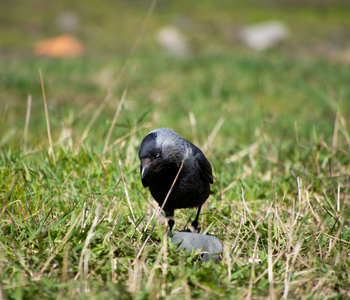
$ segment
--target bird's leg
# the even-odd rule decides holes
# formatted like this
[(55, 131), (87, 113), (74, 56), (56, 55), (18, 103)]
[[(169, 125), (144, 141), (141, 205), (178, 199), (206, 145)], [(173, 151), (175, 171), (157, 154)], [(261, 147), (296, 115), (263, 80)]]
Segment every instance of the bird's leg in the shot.
[(174, 219), (174, 210), (170, 211), (165, 211), (166, 217), (168, 222), (169, 228), (168, 236), (172, 237), (172, 230), (175, 222)]
[(198, 208), (197, 214), (195, 219), (192, 223), (193, 228), (194, 226), (195, 231), (198, 231), (198, 221), (202, 205), (201, 204)]

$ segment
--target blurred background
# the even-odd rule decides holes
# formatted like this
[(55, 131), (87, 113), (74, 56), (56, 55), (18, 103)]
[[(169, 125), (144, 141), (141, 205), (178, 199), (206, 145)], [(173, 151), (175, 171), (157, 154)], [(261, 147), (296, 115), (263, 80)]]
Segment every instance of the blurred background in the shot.
[(105, 117), (94, 125), (96, 136), (105, 135), (124, 91), (128, 86), (128, 92), (117, 125), (122, 133), (128, 132), (137, 122), (151, 121), (151, 127), (168, 126), (195, 136), (194, 123), (202, 139), (221, 119), (226, 119), (222, 127), (223, 139), (232, 146), (235, 142), (228, 139), (234, 130), (238, 140), (254, 139), (255, 130), (263, 123), (269, 124), (281, 136), (294, 130), (294, 121), (299, 121), (306, 129), (306, 136), (316, 127), (329, 133), (338, 109), (349, 112), (349, 92), (350, 34), (350, 2), (345, 0), (307, 0), (237, 1), (233, 0), (203, 1), (166, 0), (152, 1), (131, 0), (127, 1), (48, 1), (36, 0), (30, 1), (2, 0), (0, 14), (0, 108), (2, 127), (1, 145), (5, 144), (23, 128), (28, 95), (32, 95), (29, 137), (34, 143), (46, 134), (42, 94), (38, 69), (42, 70), (54, 135), (58, 138), (62, 133), (62, 128), (73, 129), (78, 137), (109, 91), (113, 90), (113, 96), (102, 113)]
[[(32, 55), (37, 42), (64, 34), (71, 34), (81, 43), (83, 55), (107, 55), (116, 56), (130, 52), (135, 42), (143, 31), (143, 40), (137, 50), (154, 54), (162, 50), (168, 50), (171, 54), (179, 56), (251, 50), (265, 50), (277, 45), (291, 55), (307, 54), (312, 55), (341, 55), (340, 52), (349, 50), (350, 26), (350, 3), (345, 0), (303, 0), (241, 1), (229, 0), (190, 2), (182, 0), (177, 1), (163, 0), (155, 1), (153, 11), (145, 28), (144, 24), (146, 15), (153, 2), (140, 0), (120, 1), (104, 0), (100, 2), (90, 1), (44, 1), (36, 0), (29, 2), (3, 0), (0, 14), (1, 20), (0, 36), (2, 57)], [(246, 31), (253, 26), (260, 27), (261, 38), (268, 39), (263, 46)], [(264, 31), (262, 27), (267, 22), (274, 22), (272, 26)], [(178, 43), (175, 49), (169, 50), (172, 39)]]

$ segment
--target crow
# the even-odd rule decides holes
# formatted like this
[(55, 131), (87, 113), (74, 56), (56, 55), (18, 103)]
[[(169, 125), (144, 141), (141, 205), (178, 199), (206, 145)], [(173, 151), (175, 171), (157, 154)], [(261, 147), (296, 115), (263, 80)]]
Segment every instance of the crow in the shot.
[[(171, 235), (174, 224), (174, 209), (198, 207), (197, 214), (192, 224), (195, 230), (198, 231), (198, 220), (202, 205), (207, 199), (211, 193), (210, 184), (213, 184), (213, 178), (211, 165), (200, 149), (168, 128), (159, 128), (149, 133), (142, 141), (139, 152), (141, 180), (144, 187), (148, 187), (153, 197), (160, 206), (162, 206), (173, 183), (174, 185), (166, 202), (163, 209), (167, 218), (169, 227), (169, 235)], [(177, 180), (174, 180), (179, 172)]]

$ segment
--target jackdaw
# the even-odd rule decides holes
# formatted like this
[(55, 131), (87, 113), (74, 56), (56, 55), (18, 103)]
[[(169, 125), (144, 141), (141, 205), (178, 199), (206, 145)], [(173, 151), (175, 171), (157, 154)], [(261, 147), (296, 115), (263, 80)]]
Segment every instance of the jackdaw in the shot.
[(202, 205), (207, 199), (210, 193), (210, 184), (213, 184), (212, 168), (209, 162), (200, 149), (190, 142), (181, 137), (172, 130), (167, 128), (159, 128), (149, 133), (142, 141), (139, 152), (139, 157), (141, 162), (140, 169), (142, 183), (144, 187), (149, 187), (151, 194), (161, 207), (182, 165), (182, 168), (163, 209), (168, 220), (169, 228), (169, 234), (171, 235), (174, 222), (174, 209), (198, 207), (197, 215), (192, 225), (197, 232), (198, 226), (198, 219)]

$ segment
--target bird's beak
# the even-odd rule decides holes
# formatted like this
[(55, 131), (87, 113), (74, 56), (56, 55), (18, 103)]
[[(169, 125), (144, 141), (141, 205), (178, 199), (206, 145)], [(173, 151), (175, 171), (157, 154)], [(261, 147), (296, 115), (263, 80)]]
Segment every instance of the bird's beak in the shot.
[(143, 158), (142, 160), (141, 158), (141, 179), (143, 180), (146, 176), (149, 170), (151, 165), (152, 165), (152, 163), (151, 159), (147, 158)]

